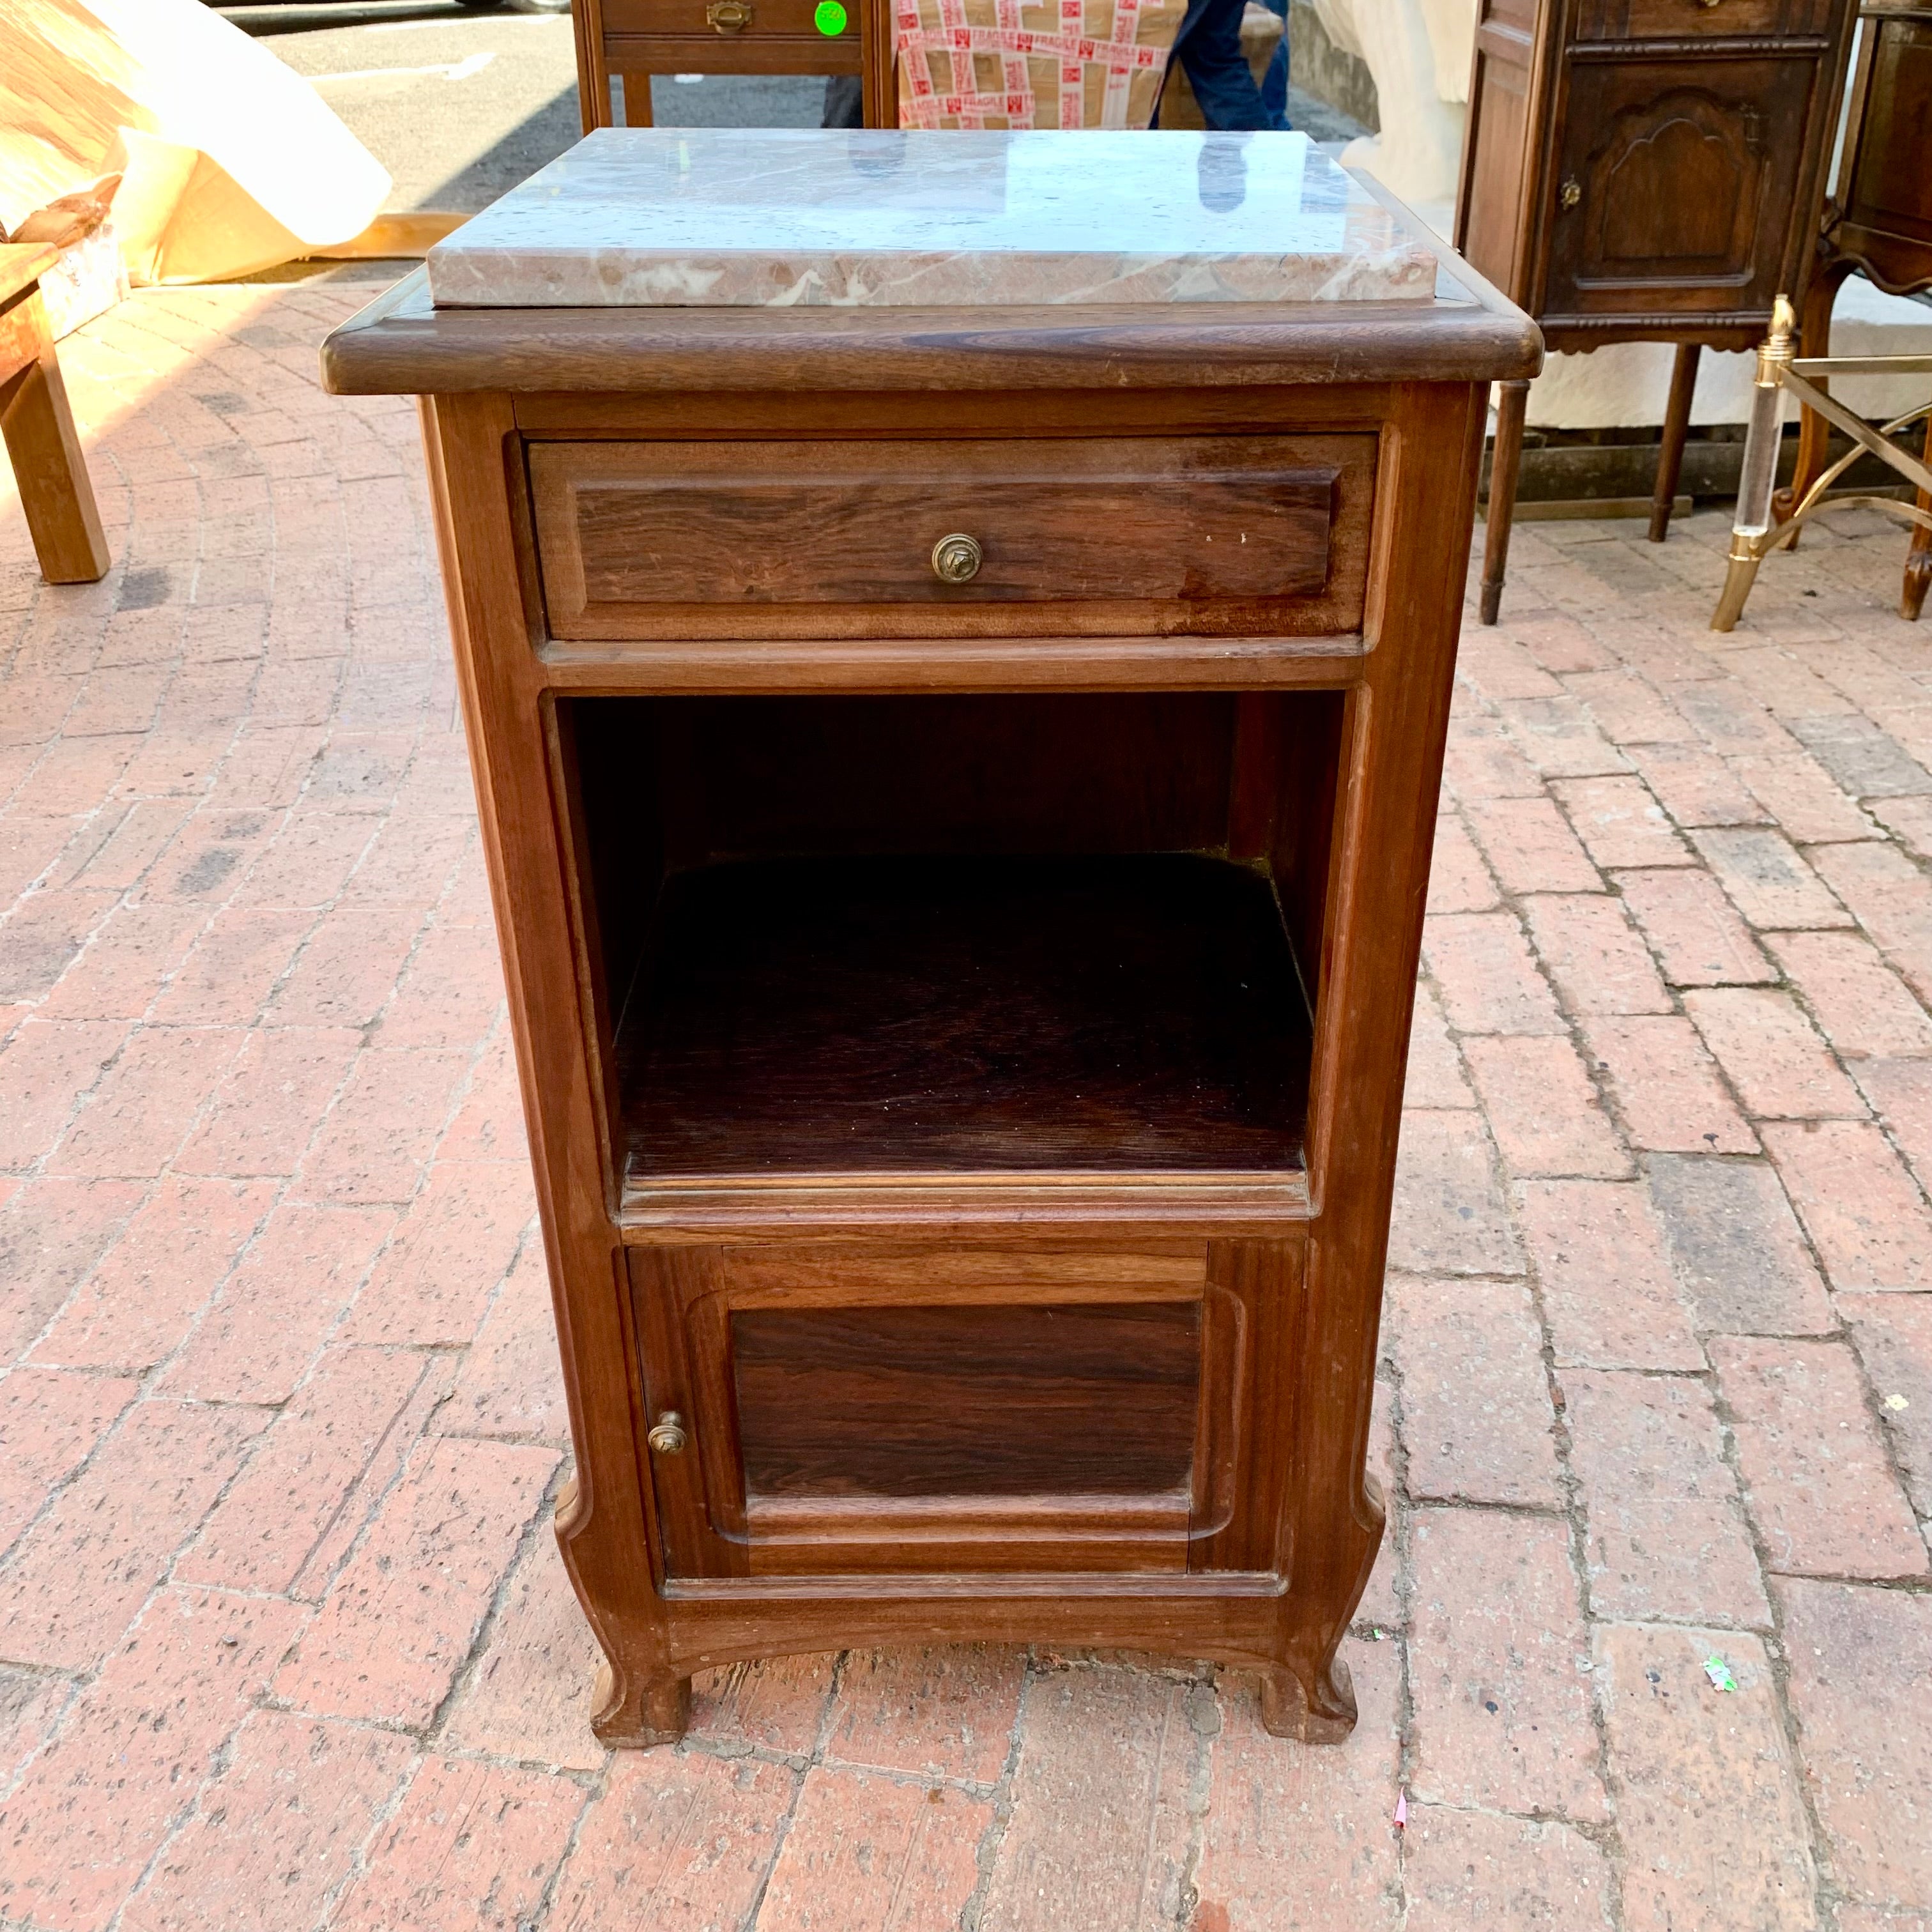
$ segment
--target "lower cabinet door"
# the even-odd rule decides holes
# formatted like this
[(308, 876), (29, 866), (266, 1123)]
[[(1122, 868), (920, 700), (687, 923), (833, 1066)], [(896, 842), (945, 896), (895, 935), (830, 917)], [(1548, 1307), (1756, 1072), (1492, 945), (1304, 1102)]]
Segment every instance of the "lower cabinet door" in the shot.
[(1290, 1389), (1282, 1361), (1300, 1276), (1299, 1244), (1192, 1242), (1117, 1250), (814, 1244), (633, 1249), (629, 1268), (643, 1360), (648, 1463), (669, 1578), (786, 1574), (1273, 1569)]
[(1544, 308), (1549, 316), (1768, 310), (1778, 287), (1819, 63), (1810, 57), (1718, 58), (1708, 52), (1692, 57), (1578, 62), (1570, 70)]

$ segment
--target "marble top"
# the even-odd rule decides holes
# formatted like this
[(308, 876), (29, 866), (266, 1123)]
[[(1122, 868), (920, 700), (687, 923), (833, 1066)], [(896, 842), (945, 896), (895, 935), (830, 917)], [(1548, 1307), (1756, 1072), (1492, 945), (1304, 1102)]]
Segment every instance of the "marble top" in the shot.
[(430, 250), (428, 275), (436, 304), (457, 307), (924, 306), (1219, 302), (1430, 300), (1437, 269), (1430, 248), (1302, 135), (1289, 133), (604, 129), (594, 132)]

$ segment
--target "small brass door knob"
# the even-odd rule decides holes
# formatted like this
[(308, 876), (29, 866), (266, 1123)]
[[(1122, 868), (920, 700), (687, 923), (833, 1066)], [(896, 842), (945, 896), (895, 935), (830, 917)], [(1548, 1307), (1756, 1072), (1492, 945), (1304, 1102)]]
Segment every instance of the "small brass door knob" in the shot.
[(977, 575), (983, 561), (982, 548), (975, 538), (965, 533), (952, 533), (939, 538), (932, 553), (932, 564), (935, 574), (943, 582), (962, 584)]
[(680, 1414), (674, 1410), (662, 1413), (648, 1433), (647, 1442), (652, 1452), (666, 1456), (678, 1455), (686, 1448), (688, 1439)]
[(752, 23), (754, 10), (747, 0), (714, 0), (706, 10), (706, 18), (720, 35), (739, 33)]
[(1582, 188), (1574, 177), (1564, 179), (1560, 188), (1559, 199), (1561, 207), (1565, 210), (1574, 209), (1579, 205), (1582, 198)]

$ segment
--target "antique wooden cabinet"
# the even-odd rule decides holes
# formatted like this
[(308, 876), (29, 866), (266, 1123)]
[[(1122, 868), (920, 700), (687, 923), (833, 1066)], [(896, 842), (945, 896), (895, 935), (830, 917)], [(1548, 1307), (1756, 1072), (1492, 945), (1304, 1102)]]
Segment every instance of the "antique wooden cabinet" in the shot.
[[(1527, 320), (1295, 136), (655, 134), (600, 133), (458, 236), (417, 275), (330, 338), (324, 367), (335, 390), (422, 394), (460, 683), (490, 860), (578, 1460), (557, 1532), (608, 1664), (595, 1724), (609, 1742), (644, 1744), (680, 1735), (694, 1670), (790, 1650), (978, 1640), (1130, 1646), (1255, 1667), (1272, 1728), (1328, 1739), (1354, 1719), (1339, 1645), (1378, 1549), (1384, 1510), (1364, 1464), (1406, 1043), (1488, 385), (1533, 372), (1540, 351)], [(676, 288), (694, 306), (634, 305)]]
[[(1633, 340), (1678, 344), (1652, 513), (1652, 538), (1666, 534), (1701, 348), (1751, 350), (1767, 333), (1775, 296), (1797, 294), (1809, 266), (1822, 167), (1829, 149), (1853, 8), (1852, 0), (1480, 0), (1456, 219), (1456, 242), (1470, 261), (1538, 320), (1549, 348), (1570, 352)], [(1482, 581), (1483, 620), (1496, 621), (1504, 576), (1528, 388), (1505, 386), (1498, 405)]]

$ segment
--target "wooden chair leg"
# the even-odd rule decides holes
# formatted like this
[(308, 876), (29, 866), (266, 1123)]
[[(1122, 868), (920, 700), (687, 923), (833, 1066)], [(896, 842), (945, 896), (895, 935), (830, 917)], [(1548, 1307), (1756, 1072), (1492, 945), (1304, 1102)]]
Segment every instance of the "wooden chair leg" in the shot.
[(29, 286), (4, 312), (16, 340), (22, 334), (29, 360), (0, 386), (0, 431), (9, 453), (24, 512), (43, 574), (52, 584), (92, 583), (105, 574), (111, 560), (60, 371), (44, 304), (37, 286)]
[(1678, 482), (1701, 349), (1696, 344), (1680, 344), (1677, 346), (1654, 483), (1648, 530), (1649, 541), (1660, 543), (1666, 538)]
[[(1787, 520), (1798, 500), (1828, 466), (1830, 428), (1825, 418), (1808, 408), (1801, 410), (1799, 435), (1792, 482), (1789, 488), (1775, 491), (1772, 501), (1772, 515), (1778, 524)], [(1832, 316), (1838, 290), (1850, 270), (1850, 264), (1834, 262), (1818, 269), (1806, 288), (1800, 321), (1799, 347), (1806, 357), (1825, 357), (1829, 354)], [(1801, 532), (1786, 548), (1794, 550), (1802, 540)], [(1820, 378), (1816, 386), (1828, 392), (1828, 380)]]
[(654, 125), (651, 75), (628, 69), (619, 76), (626, 126), (632, 128), (647, 128)]
[(1481, 622), (1489, 626), (1497, 622), (1507, 565), (1520, 467), (1524, 422), (1529, 384), (1526, 380), (1502, 382), (1491, 464), (1480, 599)]
[[(1900, 616), (1910, 622), (1919, 620), (1929, 588), (1932, 588), (1932, 532), (1922, 525), (1914, 525), (1905, 568), (1900, 604)], [(1918, 508), (1932, 512), (1932, 491), (1920, 490), (1916, 499)], [(1932, 424), (1928, 424), (1926, 445), (1928, 453), (1932, 453)]]

